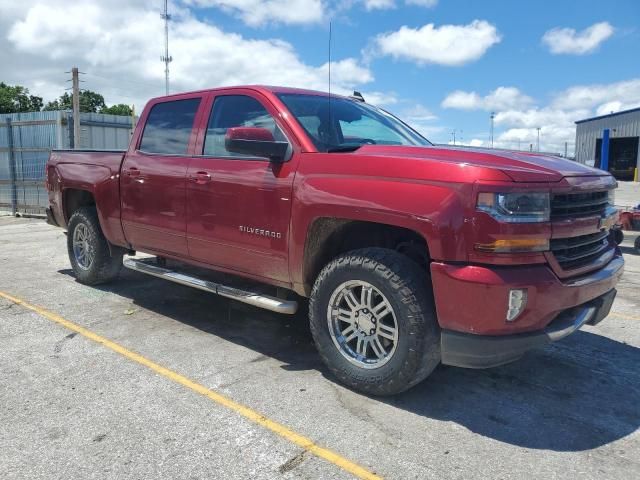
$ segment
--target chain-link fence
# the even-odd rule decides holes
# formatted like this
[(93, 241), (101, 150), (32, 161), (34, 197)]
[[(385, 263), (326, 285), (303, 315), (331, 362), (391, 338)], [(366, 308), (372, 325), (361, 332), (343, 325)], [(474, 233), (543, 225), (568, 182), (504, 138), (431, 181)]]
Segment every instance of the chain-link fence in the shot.
[[(7, 114), (0, 115), (0, 215), (31, 214), (42, 215), (49, 202), (44, 184), (46, 163), (51, 149), (73, 148), (73, 118), (69, 111), (48, 111)], [(79, 148), (96, 149), (127, 149), (133, 123), (131, 117), (102, 114), (84, 113), (80, 115), (81, 132)]]

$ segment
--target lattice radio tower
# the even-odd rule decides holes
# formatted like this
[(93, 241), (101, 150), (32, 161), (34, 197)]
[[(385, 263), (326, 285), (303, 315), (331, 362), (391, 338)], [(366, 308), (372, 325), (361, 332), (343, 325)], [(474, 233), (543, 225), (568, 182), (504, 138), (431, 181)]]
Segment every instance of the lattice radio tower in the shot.
[(169, 64), (173, 59), (169, 54), (169, 22), (171, 17), (168, 13), (168, 0), (164, 0), (164, 11), (161, 15), (161, 17), (164, 21), (164, 28), (165, 52), (161, 59), (165, 64), (165, 87), (166, 95), (170, 94), (169, 93)]

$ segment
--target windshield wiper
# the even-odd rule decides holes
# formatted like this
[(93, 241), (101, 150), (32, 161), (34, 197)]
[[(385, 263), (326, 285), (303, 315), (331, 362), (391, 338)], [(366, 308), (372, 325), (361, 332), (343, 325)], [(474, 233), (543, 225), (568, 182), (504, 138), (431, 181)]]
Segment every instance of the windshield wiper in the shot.
[(361, 144), (341, 144), (343, 145), (338, 145), (327, 148), (327, 153), (346, 152), (350, 152), (358, 150), (358, 149), (364, 145)]

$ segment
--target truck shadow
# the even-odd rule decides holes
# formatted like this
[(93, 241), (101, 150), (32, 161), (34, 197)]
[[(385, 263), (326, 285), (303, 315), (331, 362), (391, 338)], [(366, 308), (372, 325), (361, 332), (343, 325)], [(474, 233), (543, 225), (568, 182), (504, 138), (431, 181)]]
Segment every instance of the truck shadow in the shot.
[[(431, 419), (454, 422), (478, 434), (503, 442), (527, 448), (560, 451), (583, 451), (611, 443), (636, 431), (640, 425), (640, 349), (587, 331), (579, 331), (561, 342), (530, 353), (516, 363), (487, 370), (471, 370), (440, 366), (426, 381), (409, 391), (393, 397), (379, 398), (362, 398), (362, 403), (381, 402)], [(304, 313), (293, 316), (278, 315), (134, 272), (124, 271), (119, 282), (97, 288), (131, 299), (137, 306), (178, 321), (282, 362), (284, 369), (294, 371), (315, 369), (322, 372), (331, 383), (335, 380), (321, 362), (313, 344)], [(343, 391), (345, 395), (361, 396), (355, 392)], [(72, 275), (69, 269), (59, 273)]]

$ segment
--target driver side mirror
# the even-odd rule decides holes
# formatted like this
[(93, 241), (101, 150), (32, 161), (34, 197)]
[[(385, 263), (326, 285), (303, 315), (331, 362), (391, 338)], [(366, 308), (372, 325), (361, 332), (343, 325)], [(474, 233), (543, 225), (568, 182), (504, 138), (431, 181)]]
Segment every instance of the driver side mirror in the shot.
[(289, 143), (275, 140), (271, 131), (260, 127), (233, 127), (228, 129), (225, 138), (225, 147), (227, 151), (239, 154), (270, 158), (270, 161), (279, 163), (284, 162), (288, 159)]

